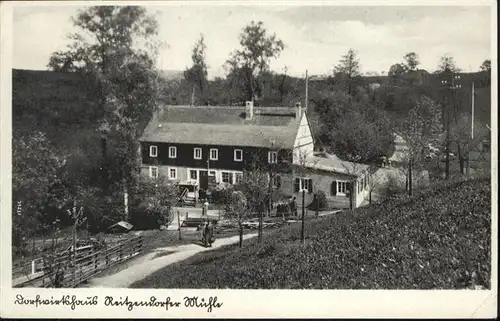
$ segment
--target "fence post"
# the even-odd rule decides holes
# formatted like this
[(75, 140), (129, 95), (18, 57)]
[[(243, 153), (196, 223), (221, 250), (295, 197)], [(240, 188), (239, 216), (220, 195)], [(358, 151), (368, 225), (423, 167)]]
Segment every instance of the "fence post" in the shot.
[(97, 250), (94, 254), (94, 273), (97, 273), (98, 269), (98, 252)]
[(177, 213), (178, 223), (179, 239), (180, 240), (182, 240), (181, 229), (180, 216), (180, 212), (178, 209)]
[(122, 260), (122, 254), (123, 244), (122, 242), (119, 246), (119, 262), (123, 261)]
[(35, 260), (32, 260), (31, 269), (31, 273), (32, 275), (35, 274), (36, 270), (35, 264)]

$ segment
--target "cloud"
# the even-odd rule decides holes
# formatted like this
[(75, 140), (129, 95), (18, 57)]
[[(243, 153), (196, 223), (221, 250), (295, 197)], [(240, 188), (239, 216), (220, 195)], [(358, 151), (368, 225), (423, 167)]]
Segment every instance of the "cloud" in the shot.
[[(363, 71), (387, 71), (391, 65), (401, 61), (404, 54), (413, 51), (420, 55), (423, 69), (433, 70), (437, 65), (440, 56), (448, 52), (454, 56), (459, 66), (465, 69), (470, 65), (475, 69), (490, 55), (490, 8), (474, 6), (462, 7), (417, 7), (413, 6), (399, 7), (383, 6), (375, 7), (267, 6), (185, 5), (148, 7), (150, 12), (158, 12), (159, 32), (158, 38), (170, 45), (163, 50), (159, 62), (163, 69), (182, 70), (191, 64), (191, 49), (202, 32), (207, 46), (207, 62), (209, 66), (209, 77), (219, 76), (224, 73), (222, 66), (230, 53), (239, 47), (239, 35), (244, 26), (252, 20), (262, 21), (269, 32), (275, 33), (287, 46), (278, 59), (271, 62), (271, 69), (281, 71), (286, 65), (291, 75), (303, 75), (307, 68), (311, 74), (327, 74), (349, 48), (354, 48), (358, 53)], [(14, 16), (14, 68), (44, 69), (52, 52), (64, 48), (67, 43), (66, 34), (73, 30), (70, 18), (78, 8), (58, 5), (54, 7), (29, 6), (16, 8)]]

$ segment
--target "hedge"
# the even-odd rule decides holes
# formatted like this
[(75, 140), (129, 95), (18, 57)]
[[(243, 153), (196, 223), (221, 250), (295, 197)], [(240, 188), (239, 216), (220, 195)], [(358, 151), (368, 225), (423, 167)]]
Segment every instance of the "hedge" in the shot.
[(257, 244), (255, 239), (246, 241), (242, 250), (233, 245), (208, 252), (200, 253), (189, 259), (167, 267), (132, 286), (139, 288), (197, 288), (290, 289), (304, 288), (317, 289), (458, 289), (479, 287), (490, 288), (490, 273), (491, 187), (488, 179), (457, 182), (424, 191), (413, 197), (399, 195), (381, 203), (323, 218), (309, 219), (306, 224), (306, 246), (300, 244), (300, 224), (290, 225), (265, 234), (263, 244)]

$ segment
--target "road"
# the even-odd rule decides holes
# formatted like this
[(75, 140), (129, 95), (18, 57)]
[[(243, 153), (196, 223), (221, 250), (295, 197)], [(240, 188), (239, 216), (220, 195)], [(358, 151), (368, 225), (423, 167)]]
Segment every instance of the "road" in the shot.
[[(237, 243), (239, 240), (239, 236), (235, 236), (227, 238), (217, 239), (211, 248), (206, 248), (197, 244), (191, 244), (158, 248), (147, 254), (131, 261), (129, 267), (114, 274), (89, 280), (87, 284), (81, 287), (100, 288), (127, 288), (134, 283), (143, 279), (155, 272), (169, 265), (186, 259), (198, 253), (210, 250), (224, 246)], [(245, 240), (257, 236), (257, 233), (244, 235)]]

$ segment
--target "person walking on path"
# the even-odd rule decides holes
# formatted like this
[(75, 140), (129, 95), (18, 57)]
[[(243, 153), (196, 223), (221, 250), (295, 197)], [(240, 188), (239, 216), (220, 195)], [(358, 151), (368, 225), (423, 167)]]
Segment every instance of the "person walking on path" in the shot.
[(213, 224), (211, 220), (208, 220), (208, 221), (205, 226), (204, 231), (204, 243), (205, 247), (211, 247), (214, 240), (214, 228)]
[(296, 197), (294, 196), (291, 200), (290, 205), (290, 209), (292, 213), (293, 216), (297, 216), (297, 208)]

